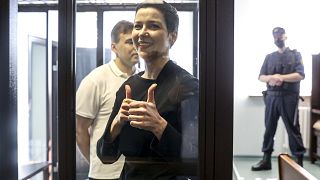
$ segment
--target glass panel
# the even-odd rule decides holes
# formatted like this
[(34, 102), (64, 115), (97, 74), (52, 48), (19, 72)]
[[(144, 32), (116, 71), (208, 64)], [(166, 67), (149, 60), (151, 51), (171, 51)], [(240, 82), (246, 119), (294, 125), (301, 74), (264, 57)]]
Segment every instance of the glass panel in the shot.
[[(53, 163), (53, 167), (57, 167), (58, 155), (57, 151), (58, 147), (58, 133), (57, 135), (58, 129), (57, 127), (58, 123), (58, 11), (54, 10), (48, 12), (48, 68), (48, 88), (49, 100), (48, 104), (49, 108), (50, 130), (49, 151), (49, 155), (48, 160)], [(53, 173), (51, 165), (49, 168), (49, 179), (57, 179), (57, 172)]]
[(46, 75), (46, 13), (18, 13), (18, 87), (18, 152), (19, 166), (37, 161), (46, 161), (46, 156), (47, 144), (46, 140), (47, 136), (47, 121), (46, 100), (47, 94), (46, 90), (47, 86)]
[[(125, 161), (122, 155), (115, 164), (108, 164), (102, 165), (100, 160), (96, 154), (96, 141), (103, 135), (115, 101), (117, 97), (116, 93), (122, 84), (128, 77), (121, 67), (117, 64), (108, 64), (117, 58), (115, 54), (111, 49), (111, 31), (117, 22), (124, 20), (134, 22), (135, 17), (134, 6), (116, 5), (114, 9), (111, 4), (110, 9), (120, 11), (105, 11), (103, 14), (103, 34), (104, 64), (96, 69), (92, 70), (90, 63), (95, 62), (91, 56), (82, 61), (78, 60), (85, 55), (78, 56), (79, 46), (78, 42), (81, 37), (86, 48), (96, 48), (97, 41), (96, 24), (99, 14), (93, 14), (81, 12), (85, 16), (88, 21), (81, 19), (77, 14), (77, 40), (77, 56), (76, 65), (90, 69), (91, 73), (83, 73), (84, 76), (78, 78), (79, 68), (77, 66), (77, 93), (76, 98), (77, 130), (77, 137), (80, 137), (82, 133), (90, 137), (90, 153), (90, 160), (89, 177), (99, 179), (114, 179), (119, 177), (121, 172), (125, 173), (129, 163), (139, 162), (143, 167), (148, 168), (143, 171), (136, 172), (142, 179), (149, 170), (157, 171), (158, 165), (170, 171), (169, 176), (187, 177), (191, 179), (197, 179), (197, 169), (198, 157), (191, 156), (188, 151), (198, 152), (197, 142), (198, 122), (197, 124), (198, 102), (198, 96), (191, 96), (190, 99), (182, 96), (188, 100), (176, 102), (174, 106), (171, 101), (167, 100), (168, 106), (176, 109), (176, 113), (173, 118), (186, 120), (191, 117), (192, 121), (179, 124), (181, 122), (174, 123), (161, 108), (158, 110), (163, 118), (170, 124), (168, 128), (174, 127), (172, 132), (178, 136), (167, 137), (170, 142), (166, 148), (176, 145), (183, 144), (177, 148), (178, 155), (174, 159), (183, 157), (183, 163), (173, 160), (169, 156), (157, 154), (156, 150), (150, 149), (152, 132), (144, 131), (147, 140), (139, 148), (146, 149), (141, 151), (138, 157), (132, 156), (127, 151), (137, 152), (137, 149), (119, 149), (126, 157)], [(193, 31), (199, 26), (193, 20), (195, 16), (199, 16), (191, 11), (186, 11), (182, 10), (178, 12), (180, 20), (178, 38), (174, 45), (170, 51), (170, 58), (175, 62), (170, 65), (177, 64), (193, 75), (193, 69), (198, 69), (194, 60), (197, 56), (198, 52), (194, 52), (194, 42), (198, 42)], [(88, 174), (87, 170), (88, 166), (83, 157), (77, 155), (77, 178), (85, 178)], [(187, 93), (186, 96), (197, 94), (198, 87), (192, 83), (192, 87), (189, 87), (196, 92)], [(140, 59), (140, 70), (144, 70), (144, 60)], [(121, 38), (127, 35), (131, 40), (131, 32), (122, 34)], [(81, 149), (81, 140), (78, 140), (78, 149)], [(165, 88), (166, 92), (177, 84), (173, 84), (171, 87)], [(139, 139), (135, 138), (131, 141), (136, 143)], [(177, 94), (173, 94), (173, 97), (179, 99)], [(181, 87), (173, 90), (178, 90), (181, 94)], [(197, 10), (197, 4), (195, 4), (193, 9)], [(137, 161), (131, 161), (132, 158), (137, 158)], [(170, 159), (168, 163), (165, 159), (166, 157)], [(170, 141), (175, 137), (177, 141)], [(131, 145), (128, 140), (125, 144)], [(79, 127), (81, 123), (85, 128)], [(126, 160), (124, 170), (122, 167)], [(136, 92), (136, 87), (131, 90)], [(170, 81), (170, 75), (166, 77)], [(171, 109), (167, 113), (172, 114)], [(162, 177), (166, 173), (160, 173)], [(181, 84), (181, 86), (188, 85), (190, 84)], [(147, 101), (143, 99), (135, 99), (138, 100)], [(86, 55), (91, 54), (86, 51)], [(193, 78), (192, 82), (197, 81)], [(189, 100), (194, 102), (190, 104)], [(161, 104), (158, 105), (167, 108)], [(192, 112), (193, 114), (185, 115)], [(179, 110), (175, 108), (179, 106)], [(83, 148), (81, 152), (85, 152)], [(82, 30), (85, 30), (82, 35)], [(138, 134), (131, 134), (135, 136)]]
[(97, 13), (95, 12), (77, 12), (76, 15), (76, 87), (77, 89), (81, 81), (90, 71), (96, 67), (96, 58), (97, 36)]
[[(77, 12), (76, 15), (76, 60), (75, 58), (76, 66), (76, 90), (79, 86), (84, 77), (88, 75), (96, 66), (97, 57), (96, 53), (97, 49), (97, 12)], [(84, 179), (88, 177), (89, 165), (77, 147), (76, 156), (76, 179)], [(95, 152), (90, 152), (93, 153)]]
[(107, 63), (115, 58), (115, 54), (111, 52), (111, 31), (115, 24), (122, 20), (126, 20), (132, 22), (134, 21), (134, 16), (135, 12), (133, 11), (107, 11), (103, 13), (105, 14), (104, 15), (103, 19), (104, 19), (103, 27), (104, 33), (103, 31), (104, 37), (104, 51), (105, 49), (104, 55), (105, 55), (104, 59), (104, 63)]
[[(239, 172), (239, 176), (244, 179), (253, 179), (257, 178), (270, 179), (278, 179), (277, 161), (275, 157), (280, 153), (292, 153), (289, 147), (288, 133), (281, 117), (278, 121), (278, 126), (274, 138), (272, 165), (272, 170), (263, 172), (252, 172), (250, 167), (261, 160), (263, 154), (262, 147), (265, 129), (264, 119), (265, 107), (261, 91), (266, 90), (266, 83), (263, 83), (258, 80), (259, 72), (267, 54), (278, 50), (274, 43), (272, 32), (273, 28), (279, 26), (285, 29), (287, 38), (286, 45), (291, 49), (296, 49), (301, 53), (304, 65), (305, 79), (300, 82), (300, 96), (304, 97), (305, 101), (299, 101), (298, 110), (300, 129), (304, 147), (309, 148), (310, 125), (310, 112), (311, 72), (312, 54), (319, 54), (319, 47), (316, 43), (320, 41), (319, 29), (320, 31), (320, 25), (315, 22), (319, 19), (320, 14), (316, 7), (320, 6), (319, 1), (308, 1), (308, 3), (294, 2), (289, 0), (277, 1), (273, 1), (235, 0), (235, 19), (234, 66), (234, 91), (234, 168)], [(310, 166), (304, 166), (311, 173), (314, 169)], [(289, 4), (291, 8), (282, 8)], [(308, 156), (307, 152), (304, 156)], [(306, 163), (309, 161), (305, 159)], [(308, 33), (303, 32), (308, 31)]]
[(173, 60), (180, 66), (186, 70), (191, 74), (193, 74), (193, 67), (198, 65), (194, 64), (193, 58), (194, 60), (194, 55), (193, 48), (194, 45), (193, 40), (193, 28), (195, 25), (193, 21), (193, 16), (194, 16), (193, 12), (186, 12), (180, 11), (179, 13), (178, 11), (179, 19), (179, 27), (178, 36), (177, 40), (172, 48), (171, 47), (170, 54), (170, 58)]
[[(19, 13), (18, 16), (18, 87), (19, 85), (18, 94), (18, 138), (19, 152), (18, 150), (19, 158), (19, 164), (24, 164), (28, 163), (34, 159), (30, 156), (32, 150), (28, 147), (33, 147), (32, 142), (33, 128), (32, 124), (30, 124), (29, 118), (36, 117), (36, 114), (32, 115), (31, 112), (37, 111), (31, 107), (37, 107), (46, 104), (45, 92), (42, 92), (46, 89), (45, 79), (42, 79), (43, 82), (36, 84), (36, 81), (31, 81), (32, 77), (37, 78), (29, 73), (35, 73), (34, 68), (30, 67), (35, 59), (42, 63), (40, 71), (44, 68), (44, 72), (46, 69), (45, 65), (46, 61), (42, 58), (46, 58), (45, 44), (37, 44), (35, 39), (32, 39), (32, 36), (39, 37), (39, 40), (43, 42), (43, 38), (46, 38), (46, 13)], [(31, 97), (37, 90), (43, 95), (40, 99), (36, 100)], [(28, 51), (29, 43), (30, 39), (30, 52)], [(33, 87), (32, 84), (28, 84), (28, 82), (35, 83)], [(42, 114), (38, 114), (42, 118), (45, 116)], [(37, 25), (31, 25), (35, 22), (37, 22)], [(30, 104), (34, 101), (35, 104)], [(30, 100), (28, 93), (30, 93)], [(30, 77), (30, 81), (28, 80)], [(46, 112), (44, 109), (44, 113)]]
[[(29, 78), (30, 86), (29, 90), (31, 90), (31, 96), (29, 96), (29, 105), (30, 109), (29, 120), (29, 136), (30, 150), (29, 157), (31, 161), (46, 161), (47, 157), (47, 141), (46, 143), (47, 135), (47, 113), (46, 94), (47, 96), (46, 87), (46, 64), (46, 41), (41, 42), (31, 42), (31, 65), (29, 73), (30, 77)], [(41, 40), (40, 38), (36, 40)]]
[[(193, 12), (180, 11), (178, 12), (179, 16), (179, 37), (170, 51), (170, 58), (174, 60), (177, 64), (186, 70), (193, 75), (193, 65), (194, 67), (193, 60), (193, 38), (189, 38), (193, 36)], [(126, 20), (134, 23), (134, 19), (135, 11), (111, 11), (109, 12), (104, 12), (104, 35), (105, 63), (109, 62), (110, 60), (115, 58), (115, 54), (111, 52), (110, 46), (111, 42), (110, 32), (116, 23), (121, 20)], [(143, 70), (144, 63), (141, 59), (140, 64), (141, 62), (140, 69)]]
[[(194, 26), (199, 26), (196, 24), (194, 24), (193, 19), (194, 14), (191, 12), (179, 11), (180, 24), (179, 25), (178, 39), (170, 51), (170, 58), (177, 64), (188, 71), (191, 74), (193, 74), (193, 67), (198, 65), (193, 63), (194, 55), (198, 52), (193, 52), (194, 42), (193, 35)], [(111, 12), (104, 12), (104, 48), (106, 52), (105, 55), (105, 61), (110, 63), (110, 60), (114, 60), (116, 57), (114, 53), (109, 54), (110, 50), (109, 49), (111, 42), (110, 34), (111, 30), (114, 26), (119, 20), (123, 20), (134, 21), (135, 12), (131, 11), (115, 11)], [(125, 167), (128, 167), (128, 164), (134, 163), (129, 159), (138, 158), (135, 160), (143, 165), (140, 166), (145, 166), (149, 170), (153, 171), (157, 168), (154, 168), (154, 161), (152, 160), (157, 155), (148, 155), (149, 147), (141, 151), (145, 151), (146, 154), (141, 154), (136, 157), (131, 155), (126, 151), (136, 151), (136, 149), (119, 149), (126, 155), (127, 153)], [(182, 172), (175, 172), (172, 174), (176, 173), (180, 176), (185, 176), (191, 178), (195, 178), (196, 174), (194, 174), (197, 168), (192, 164), (194, 159), (190, 158), (186, 163), (179, 164), (174, 164), (168, 163), (166, 167), (172, 166)], [(184, 128), (188, 128), (190, 127), (195, 128), (188, 132), (183, 132), (187, 129), (179, 130), (181, 134), (183, 138), (190, 140), (188, 136), (191, 135), (193, 130), (197, 129), (198, 125), (185, 123), (186, 124), (180, 125)], [(186, 149), (181, 150), (181, 154), (188, 155), (189, 148), (194, 148), (191, 146), (187, 146), (188, 150)], [(139, 67), (144, 70), (144, 59), (139, 60), (142, 65)], [(163, 166), (160, 159), (165, 157), (159, 157), (159, 166)], [(150, 156), (150, 160), (142, 158), (142, 156)], [(145, 176), (143, 172), (137, 172), (138, 173), (143, 173), (138, 176), (140, 177)], [(197, 138), (197, 134), (193, 134), (193, 138)], [(128, 141), (124, 140), (125, 145), (127, 143), (130, 145)], [(191, 167), (187, 172), (185, 168), (189, 168)], [(143, 143), (148, 143), (149, 140), (147, 140)], [(133, 143), (137, 140), (133, 138)], [(147, 144), (144, 146), (152, 146)], [(136, 133), (131, 135), (136, 136)], [(127, 171), (122, 171), (123, 174)], [(155, 41), (154, 44), (158, 44)], [(133, 88), (132, 91), (136, 91)], [(192, 110), (188, 111), (192, 113)], [(192, 114), (190, 117), (194, 117)], [(156, 153), (156, 150), (153, 151)]]

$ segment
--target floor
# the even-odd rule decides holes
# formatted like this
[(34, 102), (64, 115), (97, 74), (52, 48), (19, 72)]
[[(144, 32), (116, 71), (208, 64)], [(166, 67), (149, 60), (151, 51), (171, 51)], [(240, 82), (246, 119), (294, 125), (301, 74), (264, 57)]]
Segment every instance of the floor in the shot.
[[(234, 160), (233, 165), (234, 171), (233, 176), (233, 180), (277, 180), (279, 179), (278, 174), (278, 166), (277, 159), (276, 157), (272, 158), (272, 170), (266, 171), (251, 171), (251, 166), (259, 161), (261, 157), (234, 157), (233, 160)], [(320, 161), (316, 161), (316, 163), (315, 164), (311, 164), (309, 160), (305, 158), (304, 163), (304, 168), (314, 176), (320, 180)], [(78, 163), (77, 164), (77, 180), (82, 180), (87, 179), (88, 169), (88, 168), (80, 165), (78, 164), (82, 164), (87, 165), (83, 159), (83, 163)], [(78, 159), (79, 161), (80, 162), (82, 157)]]
[[(259, 161), (261, 157), (234, 157), (233, 167), (234, 169), (234, 173), (233, 180), (277, 180), (279, 179), (278, 174), (278, 169), (277, 158), (272, 158), (272, 170), (266, 171), (251, 171), (251, 166)], [(315, 164), (311, 164), (311, 163), (308, 159), (304, 159), (304, 168), (314, 176), (320, 180), (320, 161), (316, 161), (316, 163)]]

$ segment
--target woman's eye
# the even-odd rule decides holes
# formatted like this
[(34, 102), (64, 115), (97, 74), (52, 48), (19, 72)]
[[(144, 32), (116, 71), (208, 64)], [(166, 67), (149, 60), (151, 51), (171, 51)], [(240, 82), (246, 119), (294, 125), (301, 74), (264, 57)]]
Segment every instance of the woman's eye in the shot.
[(141, 25), (135, 24), (134, 27), (134, 29), (141, 29)]
[(160, 26), (156, 24), (151, 24), (150, 27), (152, 29), (156, 29), (160, 28)]

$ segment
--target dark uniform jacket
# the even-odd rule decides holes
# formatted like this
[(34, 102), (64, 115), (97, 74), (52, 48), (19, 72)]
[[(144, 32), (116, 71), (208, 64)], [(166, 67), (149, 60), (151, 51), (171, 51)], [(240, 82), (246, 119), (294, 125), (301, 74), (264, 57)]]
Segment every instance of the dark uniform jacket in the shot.
[[(304, 72), (304, 68), (302, 62), (301, 54), (295, 50), (291, 50), (287, 47), (286, 49), (282, 54), (277, 51), (267, 55), (261, 68), (259, 76), (262, 75), (284, 74), (288, 74), (297, 72), (298, 73), (304, 77), (305, 76)], [(267, 90), (270, 91), (286, 91), (290, 92), (299, 93), (300, 86), (300, 82), (285, 82), (280, 86), (271, 86), (267, 84)]]
[[(126, 157), (125, 164), (120, 179), (149, 179), (177, 179), (180, 175), (184, 175), (197, 170), (197, 167), (192, 163), (196, 161), (198, 154), (198, 105), (199, 87), (198, 80), (183, 69), (169, 60), (160, 73), (156, 80), (145, 79), (141, 77), (143, 72), (131, 77), (122, 85), (117, 93), (113, 111), (111, 115), (104, 134), (97, 144), (97, 154), (103, 163), (112, 163), (123, 153)], [(135, 128), (128, 123), (124, 125), (118, 137), (112, 143), (110, 136), (110, 129), (112, 122), (119, 110), (122, 102), (125, 97), (125, 90), (124, 85), (129, 84), (132, 90), (132, 99), (147, 101), (147, 90), (153, 83), (157, 83), (155, 94), (155, 98), (156, 106), (160, 115), (169, 123), (164, 131), (160, 141), (151, 132)]]

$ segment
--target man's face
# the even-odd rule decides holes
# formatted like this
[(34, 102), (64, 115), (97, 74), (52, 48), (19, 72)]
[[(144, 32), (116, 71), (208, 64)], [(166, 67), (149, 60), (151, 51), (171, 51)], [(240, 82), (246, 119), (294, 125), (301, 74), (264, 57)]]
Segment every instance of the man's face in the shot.
[(281, 34), (281, 35), (274, 36), (274, 41), (281, 40), (283, 41), (286, 40), (286, 35), (285, 34)]
[(285, 47), (285, 42), (286, 38), (285, 34), (282, 34), (278, 36), (274, 36), (274, 41), (275, 45), (279, 48), (281, 48)]
[(119, 37), (119, 42), (117, 43), (113, 43), (114, 48), (113, 49), (113, 50), (124, 66), (131, 67), (135, 65), (139, 60), (138, 54), (137, 53), (133, 45), (132, 39), (131, 36), (131, 32), (125, 34), (121, 33)]

